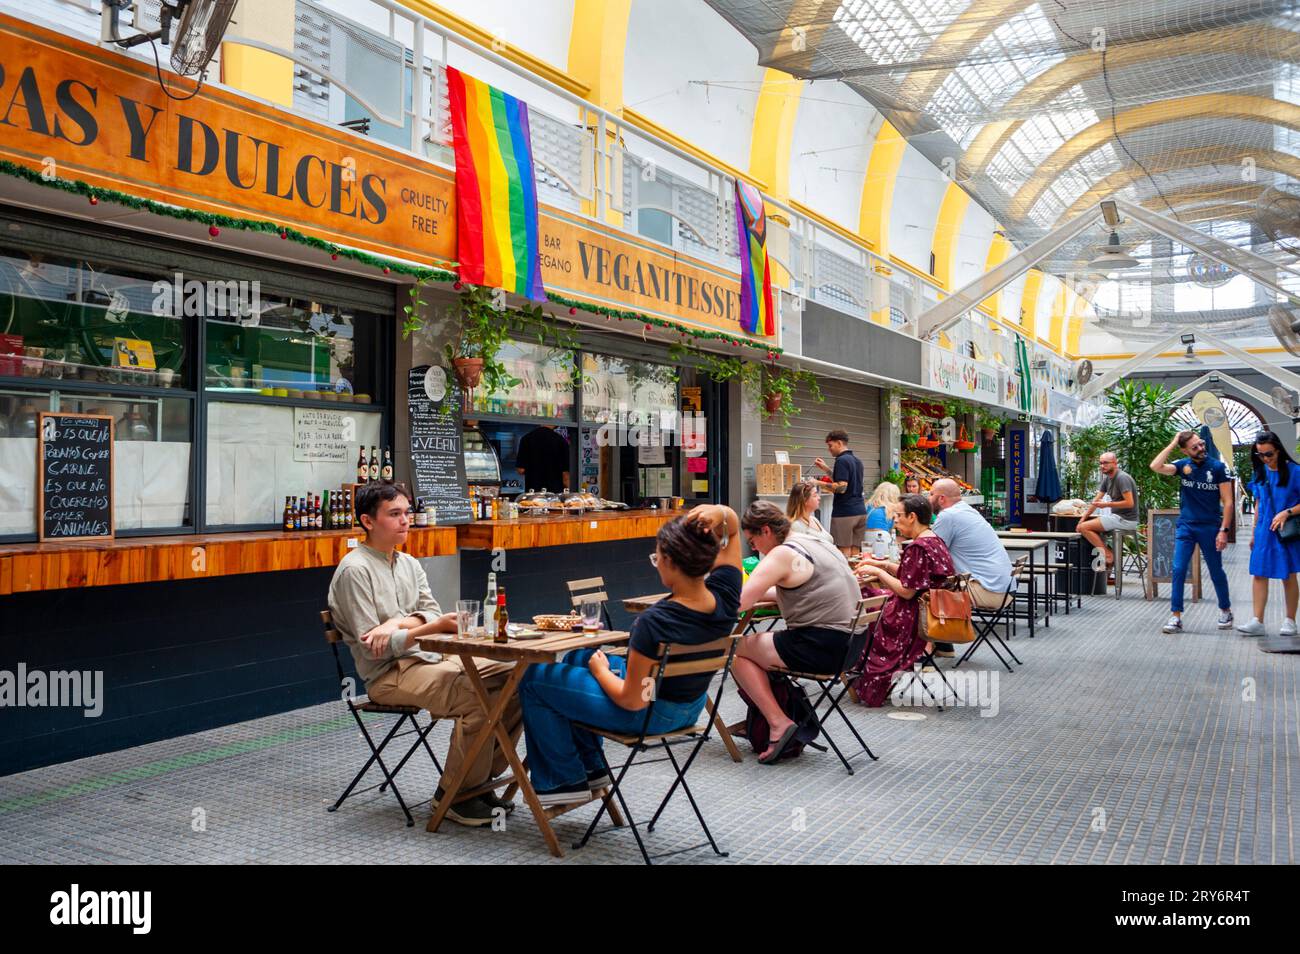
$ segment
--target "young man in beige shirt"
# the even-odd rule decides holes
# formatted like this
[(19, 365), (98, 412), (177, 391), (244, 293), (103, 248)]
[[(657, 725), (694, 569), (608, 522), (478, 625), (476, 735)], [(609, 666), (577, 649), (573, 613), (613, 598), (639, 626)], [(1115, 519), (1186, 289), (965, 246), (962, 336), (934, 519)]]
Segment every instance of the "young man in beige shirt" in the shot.
[[(443, 614), (431, 594), (425, 572), (417, 559), (397, 549), (407, 538), (409, 499), (403, 486), (387, 482), (374, 482), (359, 489), (355, 507), (367, 539), (343, 558), (332, 577), (328, 601), (335, 626), (349, 648), (370, 699), (381, 704), (420, 706), (436, 719), (455, 719), (444, 771), (450, 777), (464, 757), (469, 742), (487, 720), (459, 661), (420, 651), (415, 636), (456, 631), (455, 613)], [(491, 825), (494, 810), (512, 810), (514, 805), (490, 793), (454, 803), (446, 817), (466, 826)], [(506, 758), (494, 740), (491, 746), (485, 744), (464, 778), (463, 788), (475, 788), (506, 769)], [(511, 664), (477, 659), (478, 671), (493, 696), (505, 681)], [(517, 740), (522, 726), (518, 699), (511, 699), (502, 721), (513, 740)], [(434, 796), (435, 803), (444, 795), (440, 786)]]

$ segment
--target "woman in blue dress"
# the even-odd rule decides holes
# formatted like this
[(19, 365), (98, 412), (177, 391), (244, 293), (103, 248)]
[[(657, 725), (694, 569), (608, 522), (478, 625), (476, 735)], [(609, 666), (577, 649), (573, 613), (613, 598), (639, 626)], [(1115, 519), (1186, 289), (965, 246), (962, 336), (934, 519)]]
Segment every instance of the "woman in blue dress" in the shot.
[(1257, 504), (1249, 567), (1253, 580), (1252, 588), (1254, 616), (1249, 622), (1238, 625), (1237, 629), (1245, 635), (1262, 635), (1265, 631), (1262, 621), (1268, 597), (1269, 579), (1283, 580), (1286, 617), (1280, 631), (1283, 636), (1297, 634), (1296, 616), (1300, 593), (1296, 575), (1300, 570), (1300, 541), (1287, 543), (1280, 538), (1279, 531), (1290, 516), (1300, 516), (1300, 466), (1293, 460), (1277, 435), (1269, 430), (1256, 434), (1251, 456), (1253, 476), (1250, 488)]

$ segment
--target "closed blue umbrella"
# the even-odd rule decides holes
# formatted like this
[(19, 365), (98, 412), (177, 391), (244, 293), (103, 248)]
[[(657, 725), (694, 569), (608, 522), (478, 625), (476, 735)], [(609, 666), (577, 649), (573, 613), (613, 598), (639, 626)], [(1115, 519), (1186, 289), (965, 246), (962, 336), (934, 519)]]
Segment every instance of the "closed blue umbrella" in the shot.
[(1039, 502), (1052, 503), (1062, 498), (1054, 451), (1054, 439), (1051, 431), (1044, 431), (1040, 443), (1040, 452), (1035, 490), (1035, 496)]

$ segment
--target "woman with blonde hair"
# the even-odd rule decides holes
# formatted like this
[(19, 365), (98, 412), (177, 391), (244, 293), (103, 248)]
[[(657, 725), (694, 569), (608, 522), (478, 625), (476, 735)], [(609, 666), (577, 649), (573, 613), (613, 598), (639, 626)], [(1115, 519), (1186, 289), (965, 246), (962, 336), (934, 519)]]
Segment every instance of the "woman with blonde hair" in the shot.
[(786, 514), (791, 523), (791, 532), (818, 537), (833, 545), (833, 537), (822, 525), (817, 516), (820, 506), (821, 494), (816, 482), (811, 480), (802, 480), (793, 485), (787, 503)]
[(897, 485), (889, 481), (885, 481), (878, 485), (867, 504), (868, 510), (866, 527), (867, 531), (876, 530), (890, 530), (893, 526), (892, 514), (894, 505), (900, 501), (902, 495)]

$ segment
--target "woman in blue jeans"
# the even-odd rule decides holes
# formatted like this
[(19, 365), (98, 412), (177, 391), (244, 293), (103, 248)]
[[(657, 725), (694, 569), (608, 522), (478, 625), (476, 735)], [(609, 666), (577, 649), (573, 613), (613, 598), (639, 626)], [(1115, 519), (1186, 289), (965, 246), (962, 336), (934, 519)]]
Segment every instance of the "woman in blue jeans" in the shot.
[[(736, 625), (742, 585), (739, 522), (736, 513), (726, 506), (704, 505), (661, 527), (651, 559), (670, 595), (641, 614), (633, 624), (627, 657), (608, 657), (598, 649), (571, 652), (557, 664), (532, 666), (522, 680), (520, 691), (531, 780), (543, 807), (584, 802), (611, 783), (600, 754), (601, 740), (588, 730), (576, 728), (574, 722), (634, 734), (641, 730), (651, 698), (649, 673), (664, 643), (687, 645), (708, 643), (730, 634)], [(704, 707), (712, 672), (663, 679), (651, 710), (648, 733), (662, 733), (695, 723)], [(691, 654), (674, 650), (678, 659), (692, 659)]]

